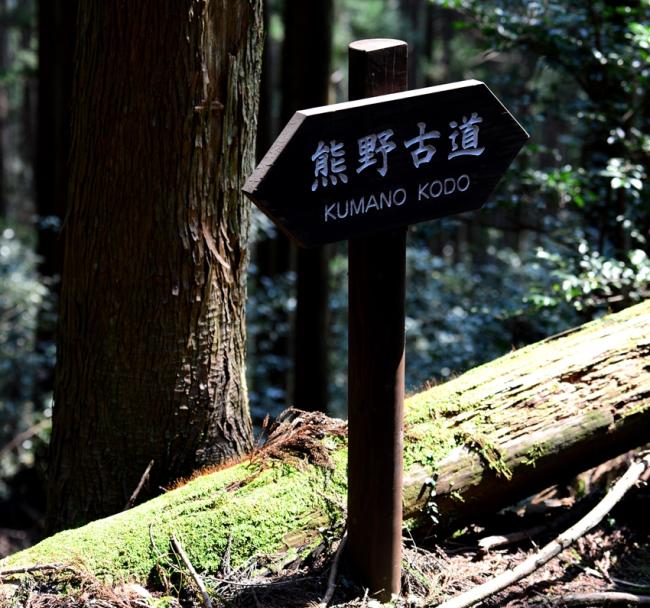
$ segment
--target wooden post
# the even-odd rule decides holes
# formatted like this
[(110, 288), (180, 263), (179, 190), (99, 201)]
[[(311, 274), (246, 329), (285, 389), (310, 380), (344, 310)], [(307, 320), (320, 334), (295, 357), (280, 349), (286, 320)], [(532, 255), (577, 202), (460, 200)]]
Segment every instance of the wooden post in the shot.
[[(379, 599), (386, 600), (400, 591), (404, 374), (405, 226), (480, 208), (528, 136), (484, 83), (472, 80), (407, 92), (407, 44), (396, 40), (366, 40), (352, 43), (349, 48), (349, 102), (297, 111), (244, 186), (244, 192), (287, 233), (305, 247), (349, 239), (349, 353), (348, 382), (349, 466), (348, 477), (349, 559), (361, 579)], [(459, 136), (473, 126), (472, 137)], [(423, 143), (434, 138), (438, 147)], [(379, 205), (388, 192), (392, 198)]]
[[(406, 227), (349, 240), (349, 340), (348, 395), (349, 458), (348, 471), (348, 553), (350, 564), (373, 595), (384, 602), (400, 591), (401, 567), (403, 413), (404, 391), (404, 324)], [(353, 42), (349, 47), (349, 96), (351, 100), (407, 90), (407, 44), (401, 41), (377, 39)]]

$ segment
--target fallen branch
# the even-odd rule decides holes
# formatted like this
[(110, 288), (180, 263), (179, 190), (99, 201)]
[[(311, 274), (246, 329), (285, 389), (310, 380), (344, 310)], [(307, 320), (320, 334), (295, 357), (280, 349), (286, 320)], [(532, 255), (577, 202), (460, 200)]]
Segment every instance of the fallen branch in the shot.
[(646, 454), (643, 458), (632, 463), (628, 470), (599, 503), (585, 516), (574, 525), (540, 550), (513, 569), (505, 572), (484, 583), (441, 604), (437, 608), (466, 608), (500, 591), (526, 577), (549, 561), (598, 524), (622, 498), (628, 490), (636, 484), (641, 476), (650, 466), (650, 454)]
[[(633, 582), (614, 577), (610, 577), (612, 583), (616, 584), (617, 586), (624, 587), (631, 587), (646, 590), (650, 590), (650, 584), (640, 584)], [(650, 471), (650, 467), (648, 470)]]
[(333, 596), (336, 588), (336, 580), (339, 562), (347, 541), (347, 531), (345, 531), (342, 537), (334, 557), (330, 572), (328, 579), (328, 583), (326, 592), (322, 600), (318, 606), (318, 608), (327, 608), (327, 607)]
[(178, 539), (172, 533), (171, 542), (173, 548), (185, 565), (199, 590), (203, 599), (203, 602), (206, 608), (213, 608), (211, 600), (207, 592), (207, 589), (202, 579), (196, 571), (189, 559)]
[[(479, 540), (477, 544), (482, 551), (489, 551), (496, 548), (505, 546), (527, 540), (532, 540), (533, 537), (554, 531), (558, 531), (576, 517), (575, 508), (572, 510), (564, 511), (553, 519), (552, 521), (523, 530), (513, 532), (502, 535), (496, 535), (484, 537)], [(576, 505), (580, 512), (586, 512), (587, 498)], [(545, 500), (544, 503), (548, 504), (549, 500)], [(564, 503), (560, 506), (566, 506)]]
[(542, 533), (548, 529), (547, 526), (543, 526), (539, 525), (525, 530), (513, 532), (503, 535), (494, 535), (481, 538), (478, 542), (479, 548), (483, 551), (488, 551), (496, 548), (505, 546), (527, 540)]
[(0, 570), (0, 580), (13, 577), (13, 576), (35, 572), (52, 571), (56, 571), (73, 570), (72, 566), (63, 564), (38, 564), (30, 566), (11, 568)]
[(151, 460), (145, 470), (137, 486), (129, 499), (124, 507), (123, 511), (130, 509), (134, 504), (139, 494), (147, 480), (149, 476), (152, 467), (154, 463), (154, 460)]
[(606, 605), (621, 604), (626, 606), (631, 605), (650, 605), (650, 596), (643, 596), (630, 593), (618, 592), (592, 592), (594, 593), (575, 594), (559, 597), (554, 600), (560, 606), (589, 606)]

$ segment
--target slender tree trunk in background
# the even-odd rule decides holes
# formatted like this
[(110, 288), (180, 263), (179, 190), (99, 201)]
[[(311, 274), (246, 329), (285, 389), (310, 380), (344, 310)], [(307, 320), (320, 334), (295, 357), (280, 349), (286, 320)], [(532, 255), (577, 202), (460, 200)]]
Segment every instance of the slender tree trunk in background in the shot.
[[(435, 46), (435, 25), (437, 9), (431, 2), (427, 2), (424, 11), (424, 20), (425, 18), (424, 28), (422, 50), (424, 57), (428, 62), (432, 62), (434, 58)], [(435, 82), (430, 68), (427, 72), (422, 74), (422, 86), (432, 86)]]
[[(279, 89), (279, 62), (280, 44), (272, 38), (269, 31), (270, 19), (275, 3), (270, 0), (264, 0), (264, 19), (266, 35), (264, 43), (261, 82), (260, 87), (260, 99), (257, 138), (257, 159), (260, 160), (268, 150), (278, 133), (279, 117), (274, 93)], [(251, 393), (259, 393), (262, 397), (260, 405), (267, 411), (264, 395), (264, 389), (261, 385), (265, 384), (283, 390), (282, 407), (286, 407), (286, 394), (288, 386), (287, 374), (284, 369), (271, 368), (265, 373), (257, 371), (262, 359), (270, 355), (282, 361), (288, 360), (289, 339), (286, 335), (274, 338), (269, 350), (269, 335), (257, 335), (255, 345), (249, 355), (249, 368), (256, 369), (255, 375), (250, 378)], [(291, 250), (288, 238), (280, 232), (275, 238), (260, 237), (256, 242), (253, 257), (257, 270), (252, 288), (258, 293), (262, 292), (264, 279), (269, 278), (273, 279), (291, 270)], [(282, 319), (273, 318), (272, 322), (289, 325), (287, 312)]]
[(251, 433), (244, 374), (247, 238), (249, 211), (239, 190), (253, 166), (262, 32), (261, 0), (180, 0), (162, 5), (151, 0), (129, 3), (112, 0), (88, 0), (80, 4), (73, 93), (70, 177), (64, 235), (65, 246), (60, 305), (60, 331), (48, 495), (48, 524), (51, 530), (69, 527), (123, 509), (151, 459), (155, 462), (139, 499), (148, 498), (174, 480), (200, 467), (234, 458), (251, 448)]
[(256, 157), (259, 161), (264, 155), (272, 143), (274, 138), (273, 103), (273, 86), (274, 82), (273, 73), (273, 63), (271, 55), (272, 51), (272, 40), (269, 33), (270, 13), (270, 4), (269, 0), (263, 0), (263, 23), (266, 34), (264, 38), (262, 70), (260, 80), (259, 104), (258, 119), (258, 126), (256, 140)]
[[(294, 361), (293, 394), (292, 403), (304, 410), (327, 411), (329, 378), (328, 369), (328, 274), (329, 247), (320, 247), (309, 250), (298, 249), (296, 253), (297, 288), (297, 304), (295, 320), (293, 352)], [(327, 104), (328, 99), (332, 37), (333, 5), (332, 0), (286, 0), (284, 10), (285, 36), (283, 51), (282, 96), (282, 123), (286, 123), (296, 110)]]
[(38, 34), (39, 38), (38, 71), (38, 101), (35, 181), (37, 214), (39, 218), (38, 235), (38, 253), (41, 258), (39, 269), (42, 276), (52, 279), (61, 273), (61, 245), (59, 240), (58, 229), (65, 212), (68, 180), (68, 164), (70, 148), (70, 108), (72, 87), (73, 61), (78, 0), (38, 0)]
[[(68, 164), (70, 148), (70, 107), (72, 87), (73, 61), (78, 0), (38, 0), (38, 89), (35, 181), (36, 209), (38, 218), (37, 231), (37, 252), (40, 258), (39, 269), (43, 282), (48, 284), (53, 294), (58, 294), (61, 270), (62, 246), (59, 236), (60, 225), (64, 216), (68, 181)], [(56, 318), (48, 303), (39, 313), (36, 351), (48, 361), (47, 354), (55, 342)], [(36, 402), (53, 390), (53, 370), (43, 365), (34, 398)]]
[(399, 0), (399, 7), (403, 21), (406, 25), (404, 33), (404, 39), (409, 43), (409, 57), (414, 58), (409, 63), (409, 74), (408, 76), (409, 88), (417, 88), (424, 86), (425, 76), (422, 66), (424, 65), (424, 60), (428, 59), (426, 52), (425, 42), (427, 26), (427, 19), (429, 2), (426, 0)]
[[(6, 133), (6, 126), (9, 106), (8, 92), (5, 83), (0, 84), (0, 219), (5, 219), (8, 210), (7, 197), (7, 186), (5, 173), (6, 157), (5, 145)], [(4, 77), (9, 69), (9, 47), (8, 26), (4, 19), (0, 24), (0, 77)], [(0, 0), (0, 16), (6, 17), (7, 13), (7, 0)]]
[[(33, 204), (34, 194), (34, 182), (33, 169), (36, 163), (35, 155), (36, 133), (36, 101), (37, 97), (36, 92), (36, 74), (30, 69), (26, 69), (22, 79), (23, 89), (20, 117), (21, 144), (20, 144), (22, 160), (24, 168), (21, 174), (20, 184), (23, 197), (20, 203), (20, 212), (26, 218), (33, 215), (33, 208), (26, 207), (25, 203)], [(20, 38), (20, 50), (24, 52), (31, 51), (35, 33), (32, 21), (30, 18), (22, 27)], [(33, 1), (29, 0), (28, 5), (31, 13)]]

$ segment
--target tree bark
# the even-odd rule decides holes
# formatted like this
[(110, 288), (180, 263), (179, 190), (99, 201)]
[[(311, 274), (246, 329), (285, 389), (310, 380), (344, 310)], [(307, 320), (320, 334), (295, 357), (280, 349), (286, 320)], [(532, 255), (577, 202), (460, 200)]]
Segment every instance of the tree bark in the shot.
[[(42, 281), (48, 285), (55, 300), (59, 293), (62, 262), (62, 245), (60, 237), (60, 228), (65, 213), (68, 182), (68, 164), (70, 153), (70, 110), (73, 69), (73, 56), (76, 37), (76, 23), (78, 0), (38, 0), (38, 65), (37, 126), (35, 164), (35, 200), (38, 219), (37, 230), (37, 251), (39, 258), (39, 271)], [(35, 351), (45, 359), (56, 341), (56, 321), (53, 304), (49, 300), (39, 311)], [(42, 400), (52, 394), (54, 380), (54, 369), (42, 365), (34, 392), (34, 400), (40, 411), (46, 406)]]
[(247, 406), (244, 366), (248, 208), (239, 191), (253, 164), (261, 48), (261, 0), (182, 0), (171, 3), (90, 0), (80, 5), (73, 98), (72, 144), (60, 312), (60, 332), (49, 481), (48, 520), (50, 529), (69, 527), (122, 509), (152, 459), (149, 485), (139, 494), (143, 498), (159, 493), (161, 486), (202, 466), (238, 457), (251, 447), (251, 426)]
[(37, 251), (41, 259), (39, 270), (42, 276), (52, 279), (61, 274), (61, 246), (59, 238), (59, 227), (65, 212), (68, 181), (68, 162), (70, 154), (70, 110), (73, 70), (73, 56), (76, 37), (76, 23), (78, 0), (38, 0), (38, 30), (39, 44), (38, 67), (38, 101), (35, 179), (36, 207), (39, 218)]
[[(648, 441), (650, 418), (650, 341), (646, 332), (650, 321), (650, 301), (564, 335), (533, 345), (471, 371), (454, 380), (410, 397), (406, 404), (404, 507), (408, 525), (425, 533), (431, 530), (433, 514), (441, 521), (438, 531), (462, 525)], [(159, 548), (167, 544), (172, 530), (183, 540), (193, 538), (190, 558), (199, 571), (215, 570), (232, 538), (231, 564), (234, 568), (253, 558), (319, 542), (321, 528), (343, 526), (346, 485), (346, 441), (330, 431), (336, 424), (322, 415), (321, 425), (311, 425), (311, 440), (330, 453), (331, 469), (289, 456), (291, 444), (304, 450), (309, 443), (294, 424), (284, 452), (276, 449), (275, 458), (283, 457), (283, 466), (259, 466), (264, 459), (258, 454), (249, 461), (200, 478), (121, 515), (52, 537), (29, 550), (1, 562), (0, 567), (66, 561), (81, 555), (92, 570), (111, 576), (144, 579), (160, 559), (151, 545), (151, 534)], [(311, 449), (311, 459), (322, 463), (324, 459)], [(431, 494), (434, 478), (436, 495)]]

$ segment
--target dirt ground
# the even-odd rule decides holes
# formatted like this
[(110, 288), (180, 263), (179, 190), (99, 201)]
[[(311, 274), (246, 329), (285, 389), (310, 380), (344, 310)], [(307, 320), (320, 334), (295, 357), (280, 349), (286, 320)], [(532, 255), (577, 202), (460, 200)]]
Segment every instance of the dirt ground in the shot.
[[(514, 567), (573, 524), (598, 502), (611, 484), (626, 468), (630, 454), (584, 474), (567, 486), (552, 488), (454, 534), (453, 539), (404, 539), (402, 595), (391, 604), (397, 608), (433, 606)], [(597, 527), (527, 578), (488, 598), (479, 605), (490, 608), (548, 607), (571, 605), (593, 606), (610, 605), (601, 601), (566, 603), (571, 596), (598, 591), (619, 591), (645, 597), (650, 594), (650, 490), (647, 480), (631, 490)], [(67, 571), (30, 574), (19, 581), (5, 581), (0, 586), (0, 608), (165, 608), (205, 606), (196, 582), (180, 567), (166, 582), (167, 588), (147, 589), (128, 585), (110, 589), (82, 572)], [(306, 559), (286, 565), (282, 570), (256, 562), (241, 570), (202, 575), (213, 607), (315, 608), (325, 596), (338, 541), (323, 545)], [(347, 571), (343, 554), (336, 579), (336, 590), (328, 606), (344, 608), (380, 606), (362, 588), (356, 585)], [(31, 541), (30, 530), (0, 529), (0, 554), (18, 550)], [(484, 549), (487, 537), (512, 535), (521, 532), (519, 541)]]

